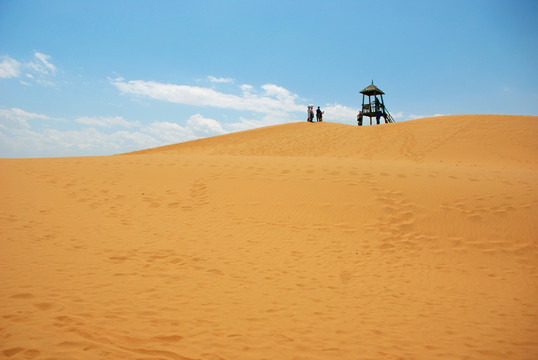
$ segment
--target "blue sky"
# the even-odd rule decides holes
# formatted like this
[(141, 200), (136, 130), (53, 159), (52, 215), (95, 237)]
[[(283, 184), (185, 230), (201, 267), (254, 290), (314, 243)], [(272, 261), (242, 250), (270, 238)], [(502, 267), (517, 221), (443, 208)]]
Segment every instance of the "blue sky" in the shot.
[(518, 0), (484, 0), (288, 1), (271, 0), (249, 1), (114, 1), (0, 0), (0, 157), (40, 157), (114, 154), (263, 126), (306, 120), (306, 105), (313, 103), (325, 110), (325, 120), (353, 125), (362, 99), (359, 91), (373, 82), (385, 92), (385, 104), (397, 121), (442, 114), (499, 114), (538, 115), (538, 2)]

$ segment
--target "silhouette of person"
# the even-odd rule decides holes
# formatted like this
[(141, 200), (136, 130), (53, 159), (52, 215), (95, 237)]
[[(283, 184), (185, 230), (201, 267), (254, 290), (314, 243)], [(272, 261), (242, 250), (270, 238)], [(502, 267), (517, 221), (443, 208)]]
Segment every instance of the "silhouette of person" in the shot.
[(363, 118), (363, 116), (362, 109), (357, 116), (357, 118), (358, 126), (362, 126)]
[(308, 107), (307, 114), (308, 115), (307, 120), (309, 122), (313, 122), (314, 114), (313, 109), (313, 105), (309, 105)]
[(322, 120), (323, 113), (320, 109), (319, 105), (316, 111), (316, 116), (317, 122), (321, 122)]

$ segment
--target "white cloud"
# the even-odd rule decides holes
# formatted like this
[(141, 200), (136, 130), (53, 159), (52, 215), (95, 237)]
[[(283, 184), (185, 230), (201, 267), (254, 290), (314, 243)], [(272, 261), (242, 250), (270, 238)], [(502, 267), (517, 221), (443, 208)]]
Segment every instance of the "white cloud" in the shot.
[(124, 118), (119, 116), (113, 117), (80, 117), (75, 120), (76, 122), (81, 124), (94, 126), (105, 127), (114, 127), (118, 126), (122, 127), (126, 127), (128, 128), (139, 124), (136, 122), (127, 122)]
[(19, 77), (20, 73), (21, 64), (16, 60), (11, 58), (8, 56), (2, 56), (2, 62), (0, 62), (0, 78), (6, 78)]
[[(173, 123), (156, 122), (144, 127), (137, 122), (130, 122), (119, 116), (107, 117), (79, 117), (70, 124), (78, 124), (78, 129), (63, 130), (56, 128), (50, 128), (50, 121), (62, 120), (45, 115), (29, 112), (18, 108), (6, 109), (0, 109), (0, 157), (22, 157), (103, 155), (127, 152), (198, 138), (197, 131), (203, 130), (203, 124), (194, 129), (185, 128)], [(209, 129), (214, 126), (209, 119), (205, 119)], [(36, 120), (47, 121), (46, 127), (43, 123), (37, 124)], [(122, 127), (126, 130), (113, 131), (118, 127)]]
[[(262, 96), (249, 92), (244, 92), (241, 96), (223, 93), (210, 88), (206, 88), (194, 86), (159, 83), (152, 81), (133, 80), (129, 81), (112, 81), (112, 84), (118, 88), (122, 93), (143, 96), (162, 101), (199, 106), (208, 106), (228, 109), (252, 111), (260, 113), (268, 113), (274, 111), (284, 111), (288, 112), (301, 111), (305, 111), (305, 106), (295, 102), (298, 96), (281, 87), (271, 84), (267, 84), (261, 87), (265, 92)], [(243, 86), (242, 89), (253, 89)]]
[(286, 123), (304, 121), (306, 118), (306, 110), (305, 113), (305, 119), (301, 118), (300, 115), (295, 114), (291, 114), (277, 111), (263, 116), (261, 118), (249, 119), (251, 118), (240, 117), (238, 122), (231, 123), (224, 126), (231, 131), (240, 131), (252, 129), (262, 127)]
[(289, 91), (282, 87), (272, 84), (266, 84), (261, 87), (265, 90), (266, 95), (275, 97), (278, 99), (286, 100), (295, 99), (297, 96), (292, 95)]
[(61, 131), (57, 129), (46, 129), (42, 131), (34, 131), (30, 129), (17, 129), (8, 134), (0, 133), (0, 154), (3, 156), (15, 156), (40, 157), (63, 156), (105, 155), (125, 152), (145, 148), (162, 145), (162, 142), (147, 134), (139, 132), (118, 131), (111, 133), (106, 133), (93, 128), (84, 128), (77, 130), (69, 130)]
[(52, 120), (58, 120), (52, 118), (45, 115), (34, 113), (27, 112), (18, 108), (13, 108), (8, 110), (6, 109), (0, 109), (0, 129), (19, 129), (23, 128), (26, 129), (30, 128), (28, 121), (33, 119)]
[(141, 130), (145, 133), (151, 134), (155, 138), (160, 141), (162, 145), (192, 140), (200, 138), (219, 135), (227, 133), (227, 131), (223, 129), (220, 123), (213, 119), (206, 118), (199, 114), (195, 114), (188, 119), (185, 126), (182, 126), (176, 123), (156, 121), (147, 126), (143, 127)]
[(240, 86), (240, 89), (245, 93), (249, 93), (253, 91), (253, 86), (246, 84), (244, 84)]
[[(0, 157), (35, 157), (104, 155), (121, 153), (192, 140), (200, 138), (224, 134), (228, 132), (217, 120), (205, 117), (200, 114), (194, 114), (185, 121), (185, 125), (164, 121), (155, 121), (147, 125), (143, 125), (136, 121), (129, 121), (120, 116), (103, 117), (97, 116), (79, 117), (67, 124), (78, 126), (78, 128), (65, 130), (58, 128), (50, 128), (50, 122), (60, 120), (46, 115), (29, 112), (18, 108), (6, 109), (0, 109)], [(47, 120), (49, 124), (37, 124), (34, 120)], [(124, 129), (115, 130), (119, 127)]]
[(187, 128), (197, 137), (204, 137), (220, 135), (228, 132), (224, 130), (219, 122), (213, 119), (205, 118), (199, 114), (195, 114), (188, 119), (187, 124)]
[(8, 56), (1, 57), (2, 61), (0, 63), (0, 78), (19, 78), (23, 73), (26, 80), (27, 81), (19, 80), (20, 83), (24, 85), (32, 85), (33, 82), (45, 86), (53, 86), (54, 84), (51, 80), (52, 77), (56, 75), (57, 70), (56, 66), (49, 61), (51, 57), (48, 55), (38, 52), (34, 52), (32, 60), (26, 61), (18, 61)]
[(170, 144), (195, 139), (195, 138), (190, 130), (176, 123), (156, 121), (142, 128), (142, 132), (150, 134), (159, 141), (161, 145)]
[(396, 120), (403, 119), (404, 115), (403, 112), (398, 112), (396, 113), (391, 113), (392, 117)]
[(51, 63), (49, 62), (50, 56), (35, 51), (34, 56), (34, 60), (30, 61), (31, 62), (26, 63), (26, 66), (31, 69), (35, 72), (44, 75), (50, 74), (54, 75), (56, 71), (56, 67)]
[[(238, 121), (225, 126), (233, 130), (241, 130), (293, 121), (302, 121), (306, 119), (306, 105), (299, 103), (300, 99), (298, 95), (292, 93), (285, 88), (274, 84), (264, 84), (258, 92), (252, 85), (244, 84), (238, 86), (242, 93), (238, 95), (220, 92), (214, 89), (195, 86), (170, 84), (138, 80), (127, 81), (121, 80), (114, 80), (110, 82), (123, 93), (141, 96), (169, 102), (199, 106), (206, 106), (252, 112), (260, 114), (258, 118), (253, 119), (242, 115)], [(355, 123), (359, 109), (335, 103), (323, 107), (325, 121), (330, 121), (348, 123)]]
[(231, 78), (219, 78), (212, 76), (207, 76), (208, 80), (213, 83), (233, 83), (233, 79)]
[(122, 76), (118, 76), (114, 78), (108, 77), (106, 78), (111, 82), (120, 82), (125, 80)]
[(330, 121), (350, 123), (355, 123), (357, 115), (361, 109), (348, 107), (340, 104), (335, 103), (333, 104), (329, 104), (320, 110), (324, 111), (323, 118), (326, 121)]
[(420, 115), (412, 114), (408, 116), (407, 117), (408, 120), (412, 120), (421, 118), (434, 117), (445, 116), (445, 114), (441, 114), (425, 115)]

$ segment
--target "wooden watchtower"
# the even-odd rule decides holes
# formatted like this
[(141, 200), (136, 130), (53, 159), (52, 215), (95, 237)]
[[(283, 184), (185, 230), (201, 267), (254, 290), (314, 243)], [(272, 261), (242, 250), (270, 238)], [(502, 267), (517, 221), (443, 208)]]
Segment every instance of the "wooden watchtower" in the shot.
[[(379, 118), (383, 117), (385, 123), (394, 123), (394, 120), (385, 106), (383, 98), (384, 92), (375, 86), (372, 80), (372, 84), (359, 92), (363, 95), (362, 106), (362, 115), (370, 118), (370, 125), (372, 125), (372, 118), (377, 119), (377, 115), (379, 112)], [(377, 123), (379, 123), (380, 119)]]

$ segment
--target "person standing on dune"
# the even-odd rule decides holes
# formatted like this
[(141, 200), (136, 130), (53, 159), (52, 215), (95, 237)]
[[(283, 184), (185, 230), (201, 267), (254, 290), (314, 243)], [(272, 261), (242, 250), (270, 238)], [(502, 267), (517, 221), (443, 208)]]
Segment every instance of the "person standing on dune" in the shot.
[(358, 126), (362, 126), (363, 118), (363, 116), (362, 109), (357, 116), (357, 118)]
[(324, 120), (322, 120), (323, 114), (324, 112), (321, 111), (319, 105), (316, 111), (316, 116), (317, 122), (320, 122)]
[(313, 112), (314, 105), (309, 105), (308, 107), (307, 114), (308, 116), (307, 121), (309, 122), (313, 122), (314, 116), (314, 110)]

